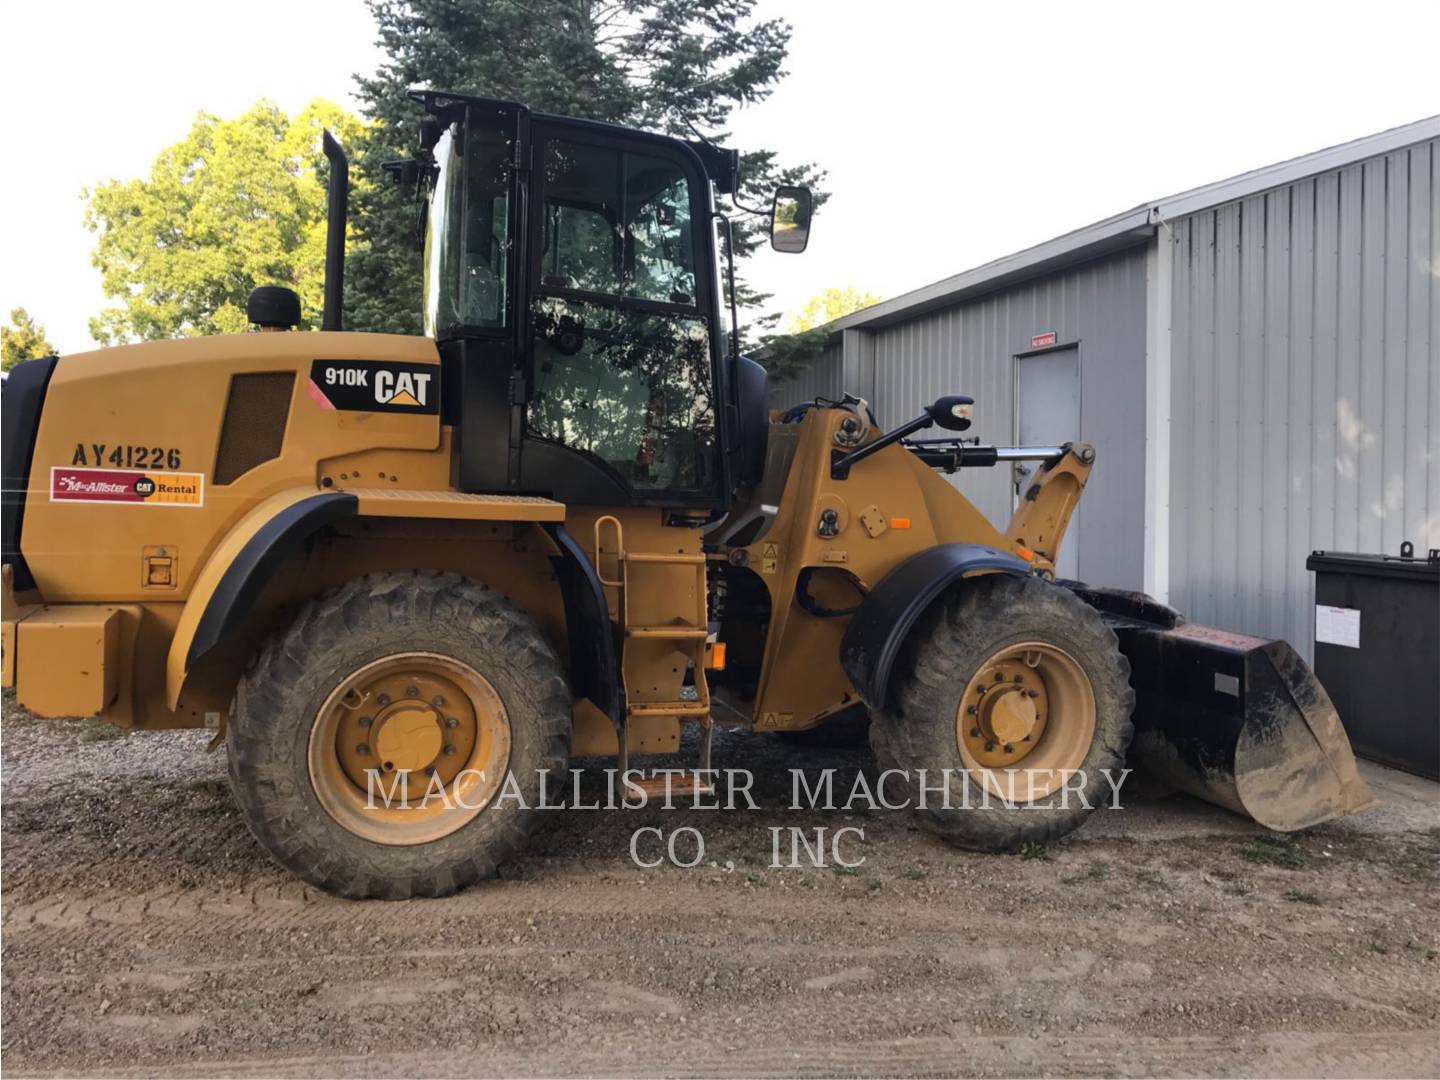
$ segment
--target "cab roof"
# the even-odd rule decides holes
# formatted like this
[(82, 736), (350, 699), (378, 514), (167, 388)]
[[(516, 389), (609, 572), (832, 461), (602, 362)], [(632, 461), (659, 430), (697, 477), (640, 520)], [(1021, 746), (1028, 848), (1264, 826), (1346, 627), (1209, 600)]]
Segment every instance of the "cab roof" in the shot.
[(612, 123), (538, 112), (519, 102), (442, 90), (426, 89), (411, 89), (407, 95), (433, 116), (440, 118), (458, 106), (480, 106), (503, 113), (512, 112), (516, 115), (528, 115), (535, 119), (554, 121), (603, 133), (632, 136), (638, 134), (688, 147), (700, 160), (708, 176), (721, 194), (735, 194), (739, 187), (739, 155), (737, 151), (720, 147), (708, 142), (687, 140)]

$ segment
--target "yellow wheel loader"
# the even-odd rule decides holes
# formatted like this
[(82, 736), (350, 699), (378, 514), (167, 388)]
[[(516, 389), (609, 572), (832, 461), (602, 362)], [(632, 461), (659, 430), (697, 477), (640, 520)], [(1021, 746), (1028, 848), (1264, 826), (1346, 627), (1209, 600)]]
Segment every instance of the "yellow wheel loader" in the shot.
[[(1333, 707), (1289, 646), (1192, 626), (1146, 597), (1053, 580), (1058, 551), (1096, 458), (1092, 446), (980, 447), (961, 442), (973, 402), (948, 395), (887, 433), (861, 400), (817, 401), (772, 415), (763, 367), (738, 352), (722, 197), (738, 192), (738, 155), (711, 145), (534, 112), (516, 103), (419, 90), (420, 149), (388, 167), (423, 200), (425, 338), (343, 332), (341, 305), (347, 182), (343, 150), (328, 136), (330, 216), (323, 332), (299, 334), (295, 294), (269, 286), (251, 296), (252, 334), (142, 344), (19, 365), (3, 390), (4, 683), (37, 715), (95, 715), (126, 729), (209, 727), (226, 740), (233, 792), (253, 833), (275, 858), (310, 883), (355, 898), (445, 894), (484, 877), (523, 848), (543, 804), (554, 804), (571, 757), (613, 757), (627, 798), (706, 787), (713, 724), (798, 733), (869, 716), (872, 747), (928, 826), (964, 847), (998, 852), (1073, 830), (1134, 753), (1168, 782), (1285, 830), (1361, 807), (1368, 799)], [(1013, 460), (1037, 463), (1014, 517), (1002, 530), (986, 520), (943, 474)], [(784, 187), (773, 198), (772, 246), (803, 251), (812, 218), (809, 191)], [(684, 724), (701, 727), (696, 771), (660, 779), (639, 767), (647, 755), (676, 753)]]

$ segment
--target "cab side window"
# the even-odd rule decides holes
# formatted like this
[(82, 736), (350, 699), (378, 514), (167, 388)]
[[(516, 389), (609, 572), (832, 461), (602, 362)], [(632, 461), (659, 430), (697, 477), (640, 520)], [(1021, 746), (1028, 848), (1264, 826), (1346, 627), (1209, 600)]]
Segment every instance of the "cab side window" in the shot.
[(576, 291), (693, 307), (695, 300), (695, 258), (688, 182), (679, 164), (664, 158), (614, 148), (550, 139), (544, 151), (544, 245), (541, 258), (540, 287)]
[(533, 387), (526, 421), (530, 435), (564, 445), (599, 462), (630, 491), (644, 495), (710, 492), (717, 477), (714, 392), (708, 321), (699, 311), (690, 180), (680, 161), (630, 148), (550, 138), (544, 143), (539, 212), (542, 237), (536, 261), (532, 303)]

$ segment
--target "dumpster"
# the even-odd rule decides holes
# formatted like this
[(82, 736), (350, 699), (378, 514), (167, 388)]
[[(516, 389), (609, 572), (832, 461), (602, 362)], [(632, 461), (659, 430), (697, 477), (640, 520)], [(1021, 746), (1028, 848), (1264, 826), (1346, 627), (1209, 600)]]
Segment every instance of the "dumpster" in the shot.
[(1306, 568), (1315, 572), (1314, 670), (1336, 708), (1357, 755), (1433, 779), (1440, 779), (1440, 550), (1430, 549), (1427, 556), (1416, 558), (1411, 544), (1405, 543), (1400, 556), (1316, 551), (1307, 559)]

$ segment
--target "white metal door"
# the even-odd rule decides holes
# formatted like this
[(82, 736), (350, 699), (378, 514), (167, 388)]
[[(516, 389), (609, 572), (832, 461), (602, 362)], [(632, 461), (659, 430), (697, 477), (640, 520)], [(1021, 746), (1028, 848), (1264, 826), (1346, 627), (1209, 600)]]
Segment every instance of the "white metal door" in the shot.
[[(1071, 346), (1035, 355), (1016, 357), (1016, 440), (1019, 445), (1058, 445), (1080, 439), (1081, 397), (1078, 346)], [(1056, 569), (1059, 578), (1078, 578), (1079, 513), (1071, 518)], [(1036, 463), (1016, 462), (1013, 466), (1013, 478), (1017, 501), (1025, 487)]]

